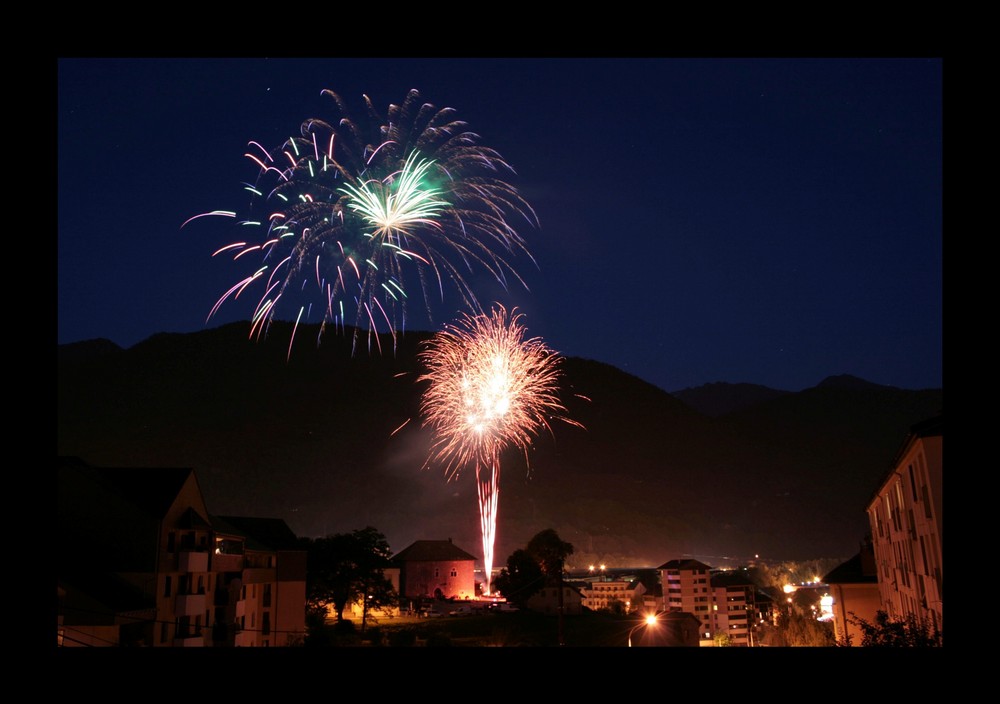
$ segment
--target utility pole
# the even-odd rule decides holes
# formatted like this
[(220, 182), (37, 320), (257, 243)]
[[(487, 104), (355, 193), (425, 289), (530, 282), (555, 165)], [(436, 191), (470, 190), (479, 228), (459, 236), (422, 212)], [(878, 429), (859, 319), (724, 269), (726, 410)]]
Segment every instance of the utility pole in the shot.
[(558, 586), (558, 643), (561, 647), (565, 645), (564, 628), (564, 603), (563, 582), (564, 564), (561, 559), (559, 563)]

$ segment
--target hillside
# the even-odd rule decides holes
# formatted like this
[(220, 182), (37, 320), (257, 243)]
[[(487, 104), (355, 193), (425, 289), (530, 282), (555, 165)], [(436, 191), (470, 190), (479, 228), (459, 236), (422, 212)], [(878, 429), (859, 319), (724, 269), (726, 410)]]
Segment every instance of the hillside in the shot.
[[(194, 467), (212, 513), (284, 518), (297, 534), (312, 536), (374, 525), (398, 551), (418, 539), (451, 539), (471, 553), (481, 555), (475, 480), (467, 473), (448, 483), (436, 468), (423, 469), (430, 436), (420, 425), (417, 350), (426, 333), (408, 333), (397, 340), (362, 338), (352, 353), (351, 337), (327, 332), (318, 348), (305, 341), (318, 335), (318, 328), (300, 329), (290, 359), (282, 332), (258, 342), (247, 339), (245, 323), (188, 334), (159, 334), (125, 351), (103, 342), (59, 348), (57, 454), (76, 456), (98, 466)], [(576, 548), (573, 560), (652, 566), (685, 554), (719, 565), (758, 554), (777, 560), (852, 556), (866, 528), (864, 506), (911, 424), (941, 412), (942, 390), (908, 391), (873, 385), (822, 385), (797, 393), (788, 392), (716, 418), (621, 370), (589, 359), (564, 359), (564, 402), (585, 430), (560, 423), (529, 452), (503, 457), (496, 552), (498, 564), (540, 530), (552, 527)]]

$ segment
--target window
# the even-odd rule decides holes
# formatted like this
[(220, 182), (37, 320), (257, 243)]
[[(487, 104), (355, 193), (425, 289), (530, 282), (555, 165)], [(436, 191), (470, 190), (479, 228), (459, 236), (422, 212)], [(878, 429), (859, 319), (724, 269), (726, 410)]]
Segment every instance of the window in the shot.
[(271, 607), (271, 586), (270, 582), (263, 585), (263, 607)]
[(434, 576), (435, 578), (439, 578), (440, 574), (440, 569), (437, 567), (435, 567), (434, 572)]
[(204, 576), (199, 574), (197, 582), (197, 594), (204, 594), (205, 592)]
[(165, 621), (161, 622), (160, 637), (160, 642), (164, 643), (168, 641), (169, 629), (169, 624)]
[(453, 577), (453, 578), (457, 577), (457, 570), (454, 568), (452, 568), (451, 573), (451, 577)]
[(269, 612), (265, 612), (262, 614), (261, 635), (270, 635), (270, 623)]
[(167, 553), (174, 553), (176, 546), (175, 544), (176, 540), (175, 533), (171, 531), (168, 535), (167, 548)]
[(164, 596), (167, 597), (171, 596), (172, 586), (172, 576), (169, 575), (165, 576)]

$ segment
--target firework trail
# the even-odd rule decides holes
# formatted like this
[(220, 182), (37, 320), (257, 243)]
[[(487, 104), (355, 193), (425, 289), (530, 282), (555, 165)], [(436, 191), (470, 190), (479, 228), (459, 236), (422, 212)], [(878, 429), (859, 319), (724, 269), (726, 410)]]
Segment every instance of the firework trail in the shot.
[(365, 95), (367, 119), (355, 122), (339, 96), (324, 89), (338, 116), (333, 122), (310, 118), (301, 124), (300, 133), (271, 151), (252, 141), (246, 155), (259, 171), (255, 184), (245, 184), (252, 198), (246, 218), (222, 209), (192, 217), (181, 226), (208, 215), (237, 219), (239, 232), (250, 232), (212, 254), (253, 262), (250, 273), (226, 291), (208, 314), (210, 320), (227, 299), (236, 299), (252, 288), (260, 291), (252, 318), (251, 336), (263, 334), (281, 310), (295, 321), (292, 340), (300, 322), (321, 322), (320, 335), (328, 324), (368, 329), (370, 348), (372, 333), (405, 331), (408, 306), (423, 304), (431, 321), (431, 299), (444, 300), (446, 290), (456, 289), (462, 306), (476, 314), (482, 311), (466, 276), (482, 267), (506, 288), (510, 277), (525, 285), (507, 258), (520, 253), (532, 258), (510, 219), (538, 225), (534, 211), (506, 179), (514, 172), (497, 151), (485, 146), (451, 108), (437, 109), (413, 89), (400, 105), (391, 105), (383, 118)]
[(434, 438), (425, 468), (433, 463), (442, 466), (448, 481), (455, 480), (464, 468), (475, 468), (480, 510), (487, 593), (492, 569), (499, 492), (500, 454), (508, 447), (518, 447), (527, 455), (534, 438), (544, 429), (551, 431), (550, 421), (558, 420), (582, 427), (565, 416), (566, 410), (558, 398), (559, 357), (538, 338), (525, 339), (526, 330), (516, 309), (509, 313), (499, 304), (490, 314), (465, 315), (458, 324), (448, 325), (429, 340), (419, 356), (427, 371), (417, 380), (430, 382), (420, 401), (425, 426), (433, 428)]

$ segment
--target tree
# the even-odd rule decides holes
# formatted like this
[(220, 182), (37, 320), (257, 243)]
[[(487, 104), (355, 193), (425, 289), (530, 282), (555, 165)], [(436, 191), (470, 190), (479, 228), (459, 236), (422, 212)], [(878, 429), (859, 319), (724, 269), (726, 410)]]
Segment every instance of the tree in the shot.
[[(875, 623), (869, 622), (853, 613), (849, 615), (849, 621), (860, 628), (862, 632), (861, 647), (942, 647), (942, 634), (931, 626), (918, 620), (912, 614), (902, 620), (891, 621), (886, 611), (880, 610), (876, 612)], [(838, 645), (851, 646), (849, 636), (847, 641)]]
[(527, 552), (537, 560), (549, 584), (555, 584), (558, 596), (558, 641), (560, 646), (565, 645), (564, 628), (563, 578), (565, 559), (575, 551), (572, 544), (561, 540), (554, 529), (546, 529), (535, 535), (528, 543)]
[(311, 610), (324, 612), (333, 605), (338, 623), (344, 622), (343, 611), (350, 605), (360, 601), (362, 606), (362, 631), (364, 631), (370, 611), (395, 606), (398, 602), (398, 597), (391, 583), (384, 575), (384, 569), (390, 565), (391, 552), (386, 537), (371, 526), (350, 533), (333, 535), (306, 541), (307, 555), (307, 599)]
[(621, 599), (615, 598), (608, 603), (604, 610), (616, 616), (622, 616), (626, 615), (626, 608), (625, 604)]
[(779, 647), (826, 647), (836, 645), (832, 623), (828, 621), (819, 621), (810, 615), (806, 615), (795, 609), (790, 608), (780, 615), (777, 625), (761, 624), (757, 631), (757, 640), (760, 645)]
[(528, 599), (540, 590), (544, 584), (544, 575), (539, 564), (526, 550), (518, 549), (508, 557), (507, 565), (496, 578), (494, 583), (498, 591), (506, 597), (508, 601), (522, 609), (526, 609)]
[(562, 541), (552, 528), (540, 532), (531, 539), (525, 549), (516, 550), (508, 559), (507, 567), (503, 569), (494, 582), (497, 588), (508, 600), (521, 608), (526, 608), (528, 599), (547, 584), (560, 586), (566, 558), (574, 552), (574, 547), (569, 543)]
[(561, 582), (566, 558), (574, 553), (574, 545), (561, 540), (554, 529), (546, 529), (535, 535), (529, 542), (526, 549), (527, 553), (537, 562), (546, 578), (550, 583)]

